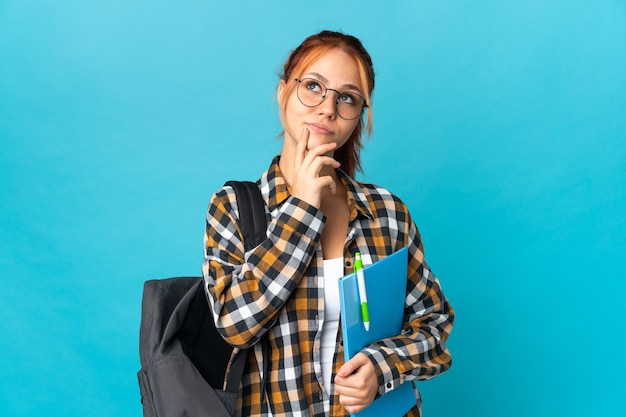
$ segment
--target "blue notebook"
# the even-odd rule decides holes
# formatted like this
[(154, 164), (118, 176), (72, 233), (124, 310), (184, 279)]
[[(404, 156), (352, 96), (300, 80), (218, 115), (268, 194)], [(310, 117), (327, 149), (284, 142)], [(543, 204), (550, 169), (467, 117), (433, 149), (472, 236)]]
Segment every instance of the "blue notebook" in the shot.
[[(370, 330), (366, 331), (363, 324), (361, 313), (357, 280), (356, 274), (349, 274), (339, 279), (339, 294), (341, 306), (341, 321), (345, 360), (347, 361), (371, 343), (382, 339), (400, 334), (403, 322), (407, 279), (408, 249), (405, 247), (371, 265), (363, 267), (368, 301), (370, 324)], [(412, 382), (406, 382), (376, 399), (369, 407), (352, 416), (365, 417), (394, 416), (402, 416), (417, 403)]]

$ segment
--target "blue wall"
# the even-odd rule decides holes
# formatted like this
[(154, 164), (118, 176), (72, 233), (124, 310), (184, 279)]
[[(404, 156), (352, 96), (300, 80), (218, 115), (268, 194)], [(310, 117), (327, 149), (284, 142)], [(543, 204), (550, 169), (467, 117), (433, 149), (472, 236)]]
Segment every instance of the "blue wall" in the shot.
[(135, 373), (139, 367), (137, 350), (142, 284), (147, 278), (200, 274), (204, 212), (212, 192), (229, 178), (257, 178), (280, 147), (275, 91), (278, 68), (292, 48), (307, 35), (325, 28), (342, 29), (360, 37), (374, 58), (378, 79), (374, 99), (375, 132), (364, 153), (365, 180), (385, 185), (406, 200), (423, 235), (427, 257), (459, 315), (450, 342), (455, 361), (450, 373), (422, 384), (425, 417), (617, 416), (626, 414), (625, 318), (626, 226), (626, 7), (624, 1), (446, 1), (346, 2), (243, 2), (141, 0), (133, 1), (3, 0), (0, 4), (0, 304), (2, 346), (0, 357), (0, 415), (139, 416), (141, 411)]

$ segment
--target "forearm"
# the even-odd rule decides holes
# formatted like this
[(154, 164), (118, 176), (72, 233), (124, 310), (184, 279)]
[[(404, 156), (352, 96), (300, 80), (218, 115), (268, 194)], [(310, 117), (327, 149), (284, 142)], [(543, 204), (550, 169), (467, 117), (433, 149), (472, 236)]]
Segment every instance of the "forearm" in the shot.
[(395, 337), (382, 340), (367, 347), (363, 352), (374, 362), (379, 380), (379, 393), (382, 394), (396, 387), (405, 381), (429, 379), (446, 371), (451, 365), (451, 356), (446, 346), (446, 342), (452, 326), (454, 314), (446, 301), (439, 312), (432, 311), (428, 313), (420, 312), (412, 315), (412, 320), (404, 328), (402, 334)]
[(430, 270), (424, 258), (421, 240), (416, 228), (412, 225), (409, 235), (409, 257), (407, 291), (405, 302), (405, 313), (402, 334), (382, 340), (369, 346), (363, 351), (376, 366), (381, 395), (407, 380), (419, 380), (431, 378), (447, 370), (451, 365), (451, 357), (446, 345), (454, 320), (454, 313), (441, 289), (439, 281)]
[[(203, 269), (208, 291), (210, 302), (217, 326), (227, 342), (239, 347), (247, 347), (253, 345), (271, 327), (281, 308), (298, 285), (315, 251), (323, 225), (324, 219), (320, 211), (297, 199), (291, 197), (282, 205), (269, 224), (267, 231), (267, 239), (251, 251), (244, 253), (241, 237), (235, 226), (236, 222), (234, 215), (230, 215), (229, 221), (225, 221), (223, 216), (207, 216), (207, 224), (205, 240), (205, 261)], [(223, 210), (218, 206), (212, 212)], [(216, 219), (220, 219), (219, 224), (215, 224)]]

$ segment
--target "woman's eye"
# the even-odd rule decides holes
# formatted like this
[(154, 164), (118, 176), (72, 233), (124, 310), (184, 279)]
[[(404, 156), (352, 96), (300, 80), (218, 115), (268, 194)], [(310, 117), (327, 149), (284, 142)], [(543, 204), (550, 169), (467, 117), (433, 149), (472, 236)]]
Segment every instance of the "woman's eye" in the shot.
[(306, 88), (311, 91), (321, 93), (322, 91), (320, 84), (314, 81), (310, 81), (306, 83)]
[(339, 95), (339, 100), (346, 104), (353, 105), (357, 102), (355, 98), (352, 94), (347, 93), (343, 93)]

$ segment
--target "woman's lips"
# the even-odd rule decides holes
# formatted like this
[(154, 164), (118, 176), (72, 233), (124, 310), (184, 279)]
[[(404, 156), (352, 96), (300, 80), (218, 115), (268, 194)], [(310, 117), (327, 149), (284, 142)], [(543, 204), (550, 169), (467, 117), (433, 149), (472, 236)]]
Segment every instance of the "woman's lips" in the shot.
[(332, 129), (325, 125), (320, 123), (306, 123), (306, 126), (312, 131), (319, 134), (328, 135), (332, 135), (335, 133)]

